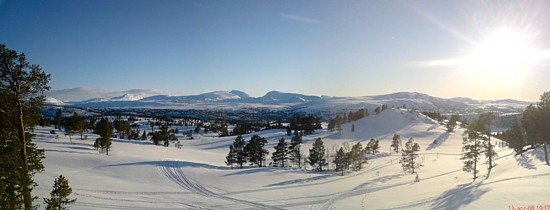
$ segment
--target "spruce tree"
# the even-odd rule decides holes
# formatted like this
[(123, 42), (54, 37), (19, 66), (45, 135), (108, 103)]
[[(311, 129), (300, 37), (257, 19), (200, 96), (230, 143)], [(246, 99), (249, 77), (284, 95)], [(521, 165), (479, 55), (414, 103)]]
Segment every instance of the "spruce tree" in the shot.
[(281, 138), (276, 146), (274, 147), (275, 151), (272, 155), (272, 159), (274, 164), (274, 166), (278, 166), (285, 167), (285, 163), (286, 163), (288, 159), (288, 155), (289, 151), (288, 148), (287, 143), (284, 138)]
[(310, 165), (316, 169), (317, 170), (322, 171), (322, 167), (328, 165), (328, 164), (325, 158), (325, 148), (321, 139), (322, 138), (317, 138), (319, 139), (316, 139), (312, 146), (312, 147), (309, 151), (308, 161)]
[[(10, 190), (1, 194), (0, 203), (6, 200), (5, 194), (15, 199), (6, 201), (16, 206), (23, 204), (25, 209), (33, 209), (32, 202), (34, 199), (32, 195), (32, 190), (34, 183), (32, 176), (37, 172), (43, 169), (41, 161), (43, 157), (43, 151), (37, 149), (32, 140), (33, 135), (28, 131), (37, 124), (40, 112), (39, 111), (44, 99), (43, 92), (49, 90), (50, 75), (44, 73), (38, 65), (30, 64), (26, 61), (26, 57), (24, 53), (18, 54), (16, 51), (8, 49), (4, 44), (0, 44), (0, 121), (2, 121), (2, 126), (0, 126), (0, 148), (5, 151), (1, 153), (0, 166), (1, 175), (0, 187), (0, 191)], [(4, 171), (7, 169), (11, 171)]]
[(61, 131), (61, 129), (63, 118), (62, 111), (60, 110), (59, 109), (56, 113), (55, 120), (54, 118), (55, 128), (60, 130), (58, 131)]
[(66, 210), (70, 209), (67, 206), (76, 202), (76, 198), (74, 199), (70, 199), (69, 197), (72, 192), (72, 188), (70, 187), (67, 179), (62, 175), (60, 175), (55, 181), (53, 187), (53, 188), (50, 194), (52, 198), (48, 199), (44, 198), (44, 202), (47, 204), (46, 209), (49, 210)]
[(420, 149), (420, 147), (416, 142), (415, 144), (413, 138), (410, 138), (406, 144), (405, 143), (405, 148), (402, 149), (402, 157), (400, 161), (402, 165), (403, 170), (411, 173), (415, 173), (415, 169), (424, 166), (417, 160), (419, 156), (417, 153)]

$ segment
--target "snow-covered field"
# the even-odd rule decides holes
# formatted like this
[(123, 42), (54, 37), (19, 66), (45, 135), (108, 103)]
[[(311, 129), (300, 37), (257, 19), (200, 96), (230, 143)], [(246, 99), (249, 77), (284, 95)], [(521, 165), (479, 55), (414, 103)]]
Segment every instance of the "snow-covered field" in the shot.
[[(100, 154), (93, 148), (94, 134), (88, 134), (88, 140), (80, 140), (75, 134), (71, 144), (69, 138), (62, 135), (57, 139), (48, 132), (54, 128), (37, 128), (34, 140), (39, 147), (46, 149), (45, 171), (36, 175), (35, 180), (39, 185), (33, 192), (41, 198), (48, 197), (55, 178), (61, 173), (68, 179), (73, 191), (72, 196), (78, 199), (72, 207), (76, 209), (507, 209), (532, 206), (536, 209), (550, 209), (550, 167), (544, 164), (542, 150), (531, 151), (523, 156), (514, 157), (512, 149), (497, 147), (497, 164), (489, 175), (483, 158), (480, 165), (481, 177), (474, 181), (471, 174), (462, 171), (461, 151), (463, 130), (458, 129), (451, 133), (446, 133), (444, 127), (420, 114), (397, 109), (391, 109), (355, 122), (355, 132), (351, 132), (351, 124), (344, 125), (341, 133), (320, 130), (304, 138), (303, 150), (306, 154), (315, 138), (321, 137), (331, 154), (345, 142), (355, 143), (360, 140), (364, 147), (370, 138), (380, 138), (380, 154), (369, 156), (369, 163), (360, 172), (349, 172), (342, 176), (332, 170), (322, 172), (292, 168), (250, 167), (243, 169), (231, 169), (224, 163), (227, 152), (235, 137), (213, 137), (203, 136), (188, 141), (179, 133), (183, 148), (154, 146), (148, 141), (114, 140), (110, 155)], [(404, 143), (411, 136), (421, 147), (420, 157), (424, 165), (419, 171), (420, 182), (414, 182), (415, 175), (404, 173), (399, 162), (401, 154), (390, 152), (391, 139), (394, 133), (400, 134)], [(272, 130), (253, 133), (269, 139), (267, 147), (272, 151), (278, 139), (282, 137), (290, 141), (285, 130)], [(245, 140), (250, 140), (250, 135), (244, 135)], [(439, 144), (432, 144), (436, 140)]]

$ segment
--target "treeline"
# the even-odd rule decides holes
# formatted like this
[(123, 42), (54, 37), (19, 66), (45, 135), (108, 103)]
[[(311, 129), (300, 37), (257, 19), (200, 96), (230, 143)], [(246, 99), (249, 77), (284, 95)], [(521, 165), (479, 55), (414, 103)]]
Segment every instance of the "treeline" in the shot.
[(522, 113), (522, 117), (518, 117), (515, 124), (509, 130), (499, 134), (497, 136), (507, 142), (510, 148), (514, 149), (517, 156), (529, 150), (539, 148), (543, 148), (545, 161), (547, 165), (550, 165), (548, 157), (548, 146), (550, 139), (550, 92), (544, 92), (540, 97), (539, 103), (529, 105)]

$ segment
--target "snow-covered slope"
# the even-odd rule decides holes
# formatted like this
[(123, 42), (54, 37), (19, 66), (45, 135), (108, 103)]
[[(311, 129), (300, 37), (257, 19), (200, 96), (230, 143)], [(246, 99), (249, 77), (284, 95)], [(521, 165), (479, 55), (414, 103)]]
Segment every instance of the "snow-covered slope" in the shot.
[[(62, 134), (57, 140), (48, 132), (53, 128), (37, 128), (35, 140), (39, 147), (46, 150), (45, 171), (36, 175), (35, 179), (39, 185), (34, 191), (40, 198), (48, 197), (54, 180), (60, 173), (67, 177), (77, 200), (73, 209), (508, 209), (512, 206), (549, 205), (547, 192), (550, 187), (550, 168), (542, 163), (542, 151), (536, 150), (516, 158), (510, 149), (499, 147), (500, 140), (495, 140), (499, 156), (496, 161), (497, 165), (489, 174), (483, 160), (479, 166), (481, 177), (474, 181), (471, 174), (463, 172), (460, 157), (463, 130), (458, 129), (450, 134), (441, 126), (420, 114), (398, 109), (391, 109), (354, 122), (355, 132), (351, 132), (351, 124), (345, 124), (341, 133), (319, 130), (303, 139), (302, 151), (306, 154), (315, 138), (322, 138), (326, 148), (331, 154), (345, 143), (352, 144), (360, 141), (364, 147), (370, 138), (380, 139), (380, 153), (368, 156), (368, 164), (359, 172), (347, 172), (344, 177), (333, 171), (334, 165), (329, 165), (330, 170), (321, 172), (291, 168), (265, 168), (247, 167), (243, 169), (231, 169), (224, 164), (228, 147), (236, 137), (195, 136), (195, 140), (184, 140), (182, 134), (178, 135), (183, 145), (182, 149), (153, 146), (150, 142), (115, 140), (109, 156), (97, 153), (92, 147), (95, 134), (88, 134), (88, 140), (73, 139), (72, 143)], [(394, 133), (400, 134), (404, 143), (409, 138), (420, 144), (420, 160), (424, 166), (417, 171), (421, 182), (414, 182), (415, 175), (404, 173), (399, 162), (400, 154), (390, 151), (391, 139)], [(271, 151), (279, 138), (290, 139), (284, 130), (270, 130), (253, 133), (268, 138), (267, 148)], [(180, 131), (193, 128), (180, 127)], [(242, 136), (248, 140), (252, 134)]]

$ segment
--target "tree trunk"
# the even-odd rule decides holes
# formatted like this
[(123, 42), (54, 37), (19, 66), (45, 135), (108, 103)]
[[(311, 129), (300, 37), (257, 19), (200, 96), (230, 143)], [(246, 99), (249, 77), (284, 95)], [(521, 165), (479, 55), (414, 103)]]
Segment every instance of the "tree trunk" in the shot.
[(547, 165), (550, 165), (548, 157), (547, 147), (547, 143), (545, 143), (543, 144), (544, 148), (543, 146), (544, 151), (545, 159)]
[(32, 201), (31, 189), (29, 189), (30, 184), (29, 169), (28, 171), (27, 153), (26, 138), (24, 122), (23, 106), (21, 100), (18, 96), (16, 98), (19, 118), (18, 127), (18, 132), (19, 140), (21, 145), (20, 154), (21, 163), (22, 165), (21, 182), (24, 200), (24, 205), (26, 210), (33, 210)]

